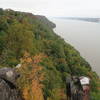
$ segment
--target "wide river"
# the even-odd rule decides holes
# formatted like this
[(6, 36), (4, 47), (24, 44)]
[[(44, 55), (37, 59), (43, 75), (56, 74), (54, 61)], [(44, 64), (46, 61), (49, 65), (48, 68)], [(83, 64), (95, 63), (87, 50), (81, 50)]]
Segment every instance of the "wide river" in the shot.
[(60, 19), (50, 18), (50, 20), (56, 24), (56, 29), (55, 27), (54, 31), (63, 38), (65, 39), (65, 41), (69, 43), (76, 48), (85, 59), (89, 62), (92, 67), (93, 70), (97, 72), (100, 77), (100, 23), (96, 23), (83, 21), (74, 20)]

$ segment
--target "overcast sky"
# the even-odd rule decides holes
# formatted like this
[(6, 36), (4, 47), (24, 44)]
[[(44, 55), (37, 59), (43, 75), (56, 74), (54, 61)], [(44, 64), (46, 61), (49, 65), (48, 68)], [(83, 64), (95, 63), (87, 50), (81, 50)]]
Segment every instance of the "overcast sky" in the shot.
[(22, 11), (31, 12), (35, 14), (40, 14), (48, 16), (53, 16), (55, 17), (62, 16), (66, 17), (64, 16), (84, 16), (88, 17), (86, 16), (91, 17), (100, 17), (100, 0), (0, 0), (0, 8), (10, 8), (14, 10), (18, 10)]

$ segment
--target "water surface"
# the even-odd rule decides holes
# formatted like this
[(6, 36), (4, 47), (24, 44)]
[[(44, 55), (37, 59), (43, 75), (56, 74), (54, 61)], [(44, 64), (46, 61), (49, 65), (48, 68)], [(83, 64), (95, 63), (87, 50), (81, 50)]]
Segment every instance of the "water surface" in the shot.
[(53, 18), (49, 20), (53, 21), (56, 25), (56, 28), (54, 30), (57, 34), (64, 38), (65, 40), (66, 41), (76, 48), (85, 59), (89, 62), (92, 67), (92, 69), (98, 73), (99, 76), (100, 74), (100, 23), (89, 22), (83, 21), (73, 20), (61, 19), (57, 19)]

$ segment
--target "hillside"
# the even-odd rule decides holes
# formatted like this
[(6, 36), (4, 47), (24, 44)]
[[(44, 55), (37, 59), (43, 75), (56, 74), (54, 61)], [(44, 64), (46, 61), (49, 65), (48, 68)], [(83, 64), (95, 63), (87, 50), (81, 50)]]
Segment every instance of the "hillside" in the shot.
[(20, 63), (22, 65), (20, 69), (18, 71), (20, 72), (21, 76), (19, 80), (18, 81), (18, 87), (24, 100), (66, 100), (66, 94), (65, 89), (66, 91), (65, 82), (66, 76), (70, 75), (81, 76), (87, 76), (91, 78), (91, 98), (95, 98), (92, 100), (98, 100), (99, 96), (98, 84), (97, 79), (98, 81), (98, 77), (96, 73), (92, 71), (91, 67), (87, 61), (83, 58), (77, 50), (69, 44), (64, 41), (61, 37), (54, 33), (53, 29), (56, 25), (49, 21), (46, 17), (34, 15), (30, 13), (21, 12), (15, 11), (8, 9), (6, 10), (0, 9), (0, 67), (14, 67), (18, 64)]

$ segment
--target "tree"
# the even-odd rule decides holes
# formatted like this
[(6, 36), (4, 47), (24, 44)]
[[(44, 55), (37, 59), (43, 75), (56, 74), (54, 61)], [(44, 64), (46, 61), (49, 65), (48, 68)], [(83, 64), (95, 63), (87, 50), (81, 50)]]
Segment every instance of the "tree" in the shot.
[(15, 22), (9, 26), (7, 30), (6, 31), (6, 35), (4, 39), (4, 40), (6, 43), (5, 42), (5, 47), (2, 53), (3, 58), (5, 59), (5, 63), (12, 62), (13, 58), (18, 59), (23, 55), (24, 51), (27, 51), (31, 53), (32, 52), (33, 44), (33, 33), (27, 25), (21, 24), (16, 21), (17, 22)]

